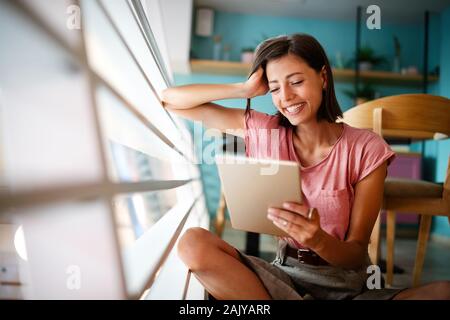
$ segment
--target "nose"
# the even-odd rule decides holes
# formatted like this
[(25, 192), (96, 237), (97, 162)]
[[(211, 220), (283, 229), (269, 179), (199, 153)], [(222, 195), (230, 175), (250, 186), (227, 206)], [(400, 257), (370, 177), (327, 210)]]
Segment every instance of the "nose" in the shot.
[(288, 102), (292, 100), (294, 96), (294, 92), (292, 90), (289, 86), (283, 86), (281, 89), (281, 93), (283, 101)]

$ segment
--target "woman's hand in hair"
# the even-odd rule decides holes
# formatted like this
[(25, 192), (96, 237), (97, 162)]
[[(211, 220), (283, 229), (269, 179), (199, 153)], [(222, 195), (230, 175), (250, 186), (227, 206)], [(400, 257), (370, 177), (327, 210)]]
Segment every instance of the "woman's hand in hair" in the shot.
[(269, 89), (266, 78), (265, 78), (263, 69), (260, 66), (257, 71), (253, 73), (250, 77), (243, 85), (246, 98), (253, 98), (253, 97), (265, 95), (268, 91)]
[(320, 217), (317, 209), (309, 208), (303, 204), (292, 202), (287, 202), (283, 204), (283, 208), (269, 208), (268, 213), (268, 219), (272, 221), (275, 225), (284, 231), (295, 240), (305, 246), (313, 250), (319, 245), (324, 235), (324, 231), (320, 226)]

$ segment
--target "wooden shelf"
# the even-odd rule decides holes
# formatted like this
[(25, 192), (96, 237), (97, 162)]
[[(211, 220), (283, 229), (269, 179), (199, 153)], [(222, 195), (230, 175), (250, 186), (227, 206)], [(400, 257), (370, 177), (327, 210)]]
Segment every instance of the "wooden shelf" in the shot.
[[(191, 69), (193, 73), (202, 73), (226, 75), (247, 76), (250, 71), (251, 64), (236, 62), (208, 60), (191, 60)], [(403, 75), (398, 73), (394, 73), (386, 71), (362, 71), (360, 74), (361, 79), (374, 84), (391, 85), (401, 85), (416, 86), (421, 85), (423, 80), (421, 74), (413, 75)], [(355, 75), (355, 71), (351, 69), (333, 69), (334, 80), (338, 82), (353, 82)], [(438, 77), (429, 75), (428, 80), (430, 83), (438, 80)]]
[[(387, 71), (361, 71), (360, 74), (361, 79), (371, 83), (377, 84), (394, 85), (421, 85), (423, 81), (423, 76), (419, 74), (413, 75), (404, 75), (399, 73), (395, 73)], [(333, 69), (333, 74), (336, 81), (353, 81), (355, 76), (355, 71), (351, 69)], [(438, 77), (434, 76), (428, 76), (428, 80), (430, 83), (438, 80)]]
[(191, 69), (193, 73), (204, 73), (215, 74), (228, 75), (247, 76), (251, 68), (251, 64), (249, 64), (238, 62), (225, 61), (205, 60), (191, 60)]

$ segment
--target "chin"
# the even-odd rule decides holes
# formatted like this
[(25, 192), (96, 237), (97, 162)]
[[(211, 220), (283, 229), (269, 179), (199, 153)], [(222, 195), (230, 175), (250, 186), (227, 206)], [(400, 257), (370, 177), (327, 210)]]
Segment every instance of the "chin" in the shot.
[(290, 116), (286, 116), (285, 114), (282, 115), (288, 120), (291, 125), (296, 126), (304, 121), (303, 120), (301, 117), (292, 116), (294, 117)]
[(290, 124), (294, 126), (296, 126), (301, 123), (300, 122), (298, 119), (293, 119), (287, 118)]
[(289, 122), (292, 126), (297, 126), (301, 124), (304, 124), (309, 123), (314, 120), (312, 119), (314, 118), (308, 117), (295, 116), (293, 117), (286, 117), (285, 115), (285, 118), (287, 118)]

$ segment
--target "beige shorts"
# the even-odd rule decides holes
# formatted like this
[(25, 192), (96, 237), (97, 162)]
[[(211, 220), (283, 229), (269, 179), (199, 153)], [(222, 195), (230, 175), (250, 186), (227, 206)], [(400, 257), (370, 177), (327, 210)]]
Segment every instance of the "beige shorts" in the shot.
[(389, 300), (406, 288), (387, 288), (369, 290), (367, 287), (367, 266), (358, 270), (349, 270), (331, 266), (318, 266), (300, 263), (295, 259), (289, 256), (284, 256), (284, 249), (287, 243), (281, 240), (279, 246), (276, 259), (271, 263), (259, 258), (247, 255), (238, 250), (239, 255), (244, 263), (257, 274), (271, 297), (276, 300), (297, 300), (310, 299), (337, 300), (348, 299), (371, 300)]

